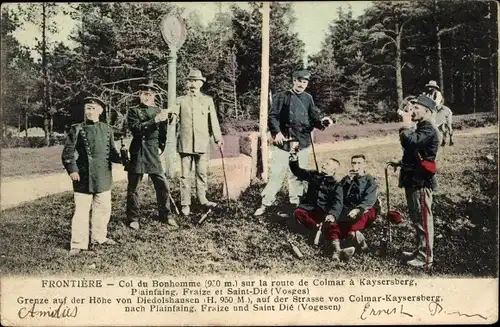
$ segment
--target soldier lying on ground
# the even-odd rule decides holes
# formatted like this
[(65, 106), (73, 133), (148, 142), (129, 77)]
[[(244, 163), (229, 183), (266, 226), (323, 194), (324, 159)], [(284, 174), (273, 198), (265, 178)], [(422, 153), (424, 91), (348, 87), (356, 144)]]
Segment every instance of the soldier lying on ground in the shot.
[(366, 228), (375, 221), (377, 213), (375, 206), (378, 198), (378, 185), (374, 177), (365, 172), (366, 157), (362, 154), (351, 156), (351, 167), (350, 174), (344, 177), (340, 182), (343, 189), (343, 209), (337, 222), (333, 223), (333, 238), (338, 239), (345, 240), (347, 244), (353, 243), (357, 249), (362, 251), (366, 250), (368, 246), (364, 236), (360, 231)]
[(294, 211), (294, 216), (297, 221), (309, 229), (316, 229), (318, 224), (325, 222), (324, 231), (326, 246), (325, 251), (327, 255), (332, 255), (332, 260), (337, 261), (341, 258), (347, 258), (354, 253), (355, 248), (353, 247), (341, 250), (338, 236), (335, 240), (335, 225), (330, 223), (335, 222), (340, 215), (343, 207), (343, 191), (341, 185), (335, 178), (335, 174), (340, 164), (338, 160), (331, 158), (327, 159), (321, 166), (321, 172), (314, 170), (308, 170), (300, 168), (296, 152), (291, 152), (290, 157), (289, 164), (291, 172), (296, 176), (299, 181), (308, 181), (307, 192), (304, 197), (302, 197), (299, 205)]
[(92, 207), (91, 230), (91, 239), (93, 244), (116, 245), (115, 241), (107, 237), (107, 229), (111, 211), (112, 162), (121, 163), (120, 155), (115, 146), (112, 129), (108, 124), (99, 121), (99, 117), (103, 110), (104, 104), (100, 99), (88, 97), (84, 99), (85, 123), (72, 124), (62, 154), (62, 162), (73, 183), (75, 208), (74, 214), (72, 218), (71, 241), (69, 255), (75, 255), (84, 250), (88, 250), (89, 240), (89, 214)]

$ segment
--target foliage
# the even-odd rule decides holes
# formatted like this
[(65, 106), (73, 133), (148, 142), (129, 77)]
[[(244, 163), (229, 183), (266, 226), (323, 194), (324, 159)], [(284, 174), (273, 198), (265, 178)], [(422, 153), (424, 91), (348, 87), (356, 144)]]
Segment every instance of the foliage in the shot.
[[(108, 104), (104, 118), (119, 130), (123, 129), (128, 108), (137, 104), (137, 85), (151, 79), (162, 89), (158, 104), (167, 107), (168, 60), (171, 53), (160, 34), (159, 21), (166, 14), (176, 14), (186, 22), (187, 40), (177, 52), (177, 94), (184, 93), (184, 78), (192, 68), (200, 68), (207, 79), (202, 91), (213, 97), (221, 121), (258, 119), (260, 102), (261, 34), (262, 20), (260, 3), (252, 2), (245, 6), (234, 3), (226, 13), (220, 10), (209, 24), (204, 25), (196, 11), (187, 12), (173, 3), (82, 3), (67, 5), (46, 4), (46, 61), (48, 73), (47, 103), (44, 107), (43, 62), (34, 62), (27, 50), (36, 50), (43, 54), (41, 38), (34, 49), (24, 49), (11, 34), (28, 22), (40, 23), (40, 4), (22, 5), (16, 10), (2, 6), (2, 68), (4, 79), (2, 90), (2, 111), (2, 122), (20, 129), (30, 126), (42, 126), (48, 114), (54, 119), (54, 130), (62, 132), (69, 124), (83, 120), (80, 98), (88, 94), (102, 97)], [(436, 80), (441, 84), (446, 104), (456, 113), (496, 110), (498, 63), (497, 7), (484, 0), (472, 6), (465, 0), (419, 0), (413, 2), (374, 1), (360, 17), (354, 17), (352, 10), (339, 8), (326, 33), (320, 51), (310, 56), (308, 61), (312, 74), (309, 89), (317, 105), (326, 114), (343, 114), (357, 119), (386, 120), (395, 118), (394, 112), (404, 95), (422, 93), (428, 80)], [(270, 27), (270, 92), (275, 93), (290, 87), (292, 71), (303, 67), (304, 43), (294, 31), (297, 16), (292, 3), (273, 2), (271, 6)], [(56, 18), (62, 13), (73, 17), (77, 23), (70, 37), (77, 47), (50, 42), (50, 35), (58, 29)]]

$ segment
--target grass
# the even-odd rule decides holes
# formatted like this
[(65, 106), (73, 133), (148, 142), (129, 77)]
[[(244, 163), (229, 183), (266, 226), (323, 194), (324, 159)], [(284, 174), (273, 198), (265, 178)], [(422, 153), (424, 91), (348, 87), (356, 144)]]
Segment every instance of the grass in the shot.
[[(2, 149), (0, 154), (1, 164), (1, 177), (18, 178), (22, 178), (28, 175), (43, 175), (64, 172), (61, 161), (62, 145), (45, 148), (8, 148)], [(393, 134), (400, 126), (398, 123), (379, 123), (377, 124), (368, 124), (358, 125), (340, 124), (324, 131), (319, 131), (315, 133), (315, 143), (325, 143), (343, 140), (379, 136), (385, 136)], [(454, 129), (461, 130), (470, 127), (479, 127), (492, 125), (496, 123), (497, 118), (490, 113), (479, 113), (477, 114), (463, 115), (454, 117)], [(233, 157), (239, 155), (239, 135), (224, 135), (225, 142), (224, 153), (225, 157)], [(211, 155), (212, 158), (220, 158), (220, 153), (212, 142)], [(116, 146), (119, 148), (119, 141)]]
[[(173, 232), (165, 224), (152, 219), (156, 216), (154, 190), (146, 181), (141, 186), (143, 221), (141, 230), (133, 231), (125, 225), (125, 183), (117, 183), (112, 191), (113, 208), (108, 235), (121, 243), (115, 247), (99, 248), (71, 259), (67, 257), (73, 204), (71, 192), (34, 201), (22, 206), (4, 211), (0, 223), (0, 274), (5, 275), (86, 274), (149, 276), (166, 274), (176, 276), (199, 274), (270, 274), (297, 273), (308, 275), (405, 276), (488, 277), (497, 276), (498, 262), (497, 161), (498, 135), (456, 137), (456, 146), (439, 149), (439, 188), (435, 194), (435, 262), (432, 270), (426, 272), (403, 265), (398, 258), (399, 251), (411, 249), (413, 230), (408, 221), (393, 228), (393, 245), (388, 253), (379, 252), (385, 223), (382, 218), (365, 233), (371, 246), (370, 252), (355, 256), (348, 262), (338, 266), (322, 255), (321, 249), (312, 245), (314, 235), (307, 232), (292, 219), (283, 219), (271, 214), (257, 219), (251, 215), (260, 201), (260, 192), (263, 185), (253, 184), (242, 196), (239, 202), (232, 201), (229, 207), (221, 198), (222, 184), (216, 182), (211, 184), (209, 197), (223, 202), (200, 227), (195, 225), (203, 212), (196, 208), (191, 218), (178, 218), (181, 228)], [(342, 174), (347, 173), (349, 158), (355, 153), (364, 153), (368, 159), (368, 170), (379, 179), (382, 202), (385, 207), (384, 164), (388, 159), (400, 157), (400, 146), (383, 145), (339, 152), (318, 154), (318, 160), (333, 155), (342, 161)], [(397, 174), (390, 173), (391, 207), (405, 213), (403, 190), (397, 188)], [(303, 251), (304, 259), (296, 259), (286, 239), (291, 239)], [(222, 171), (214, 169), (209, 181), (221, 181)], [(179, 199), (178, 184), (173, 186), (173, 199)], [(484, 158), (488, 154), (492, 154), (496, 162), (490, 163)], [(281, 202), (287, 197), (284, 190), (278, 195)]]

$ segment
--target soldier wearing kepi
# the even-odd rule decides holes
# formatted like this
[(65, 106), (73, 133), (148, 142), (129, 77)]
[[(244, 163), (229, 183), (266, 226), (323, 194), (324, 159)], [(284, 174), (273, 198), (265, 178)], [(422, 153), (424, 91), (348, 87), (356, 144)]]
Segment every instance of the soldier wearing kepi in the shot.
[(99, 117), (103, 110), (104, 104), (99, 98), (87, 97), (84, 101), (85, 122), (71, 125), (62, 154), (62, 162), (73, 183), (75, 209), (72, 221), (70, 255), (74, 255), (83, 250), (87, 250), (89, 245), (89, 228), (90, 212), (92, 208), (91, 227), (91, 242), (96, 244), (115, 245), (115, 241), (107, 237), (108, 223), (110, 219), (111, 211), (112, 163), (121, 163), (120, 155), (115, 146), (112, 129), (108, 124), (99, 121)]
[(178, 127), (179, 134), (178, 143), (178, 150), (181, 160), (181, 210), (183, 215), (187, 216), (190, 214), (191, 196), (191, 176), (194, 162), (196, 174), (196, 185), (198, 200), (202, 206), (211, 207), (216, 207), (216, 203), (208, 200), (206, 196), (207, 188), (207, 178), (209, 159), (209, 144), (211, 137), (219, 148), (223, 150), (223, 140), (218, 119), (213, 100), (211, 97), (200, 92), (200, 90), (206, 80), (202, 75), (201, 71), (196, 69), (192, 69), (186, 78), (187, 94), (177, 98), (177, 102), (175, 112), (178, 116), (179, 120)]
[(170, 216), (171, 212), (170, 207), (169, 190), (166, 177), (164, 173), (160, 158), (161, 153), (164, 151), (166, 143), (166, 126), (165, 122), (169, 119), (173, 119), (173, 115), (167, 110), (158, 108), (155, 104), (155, 88), (153, 84), (142, 84), (139, 95), (140, 99), (140, 103), (138, 107), (131, 108), (128, 113), (128, 126), (133, 135), (129, 150), (130, 154), (130, 160), (128, 168), (127, 205), (126, 209), (130, 227), (136, 230), (139, 229), (139, 197), (137, 191), (138, 186), (142, 179), (144, 174), (148, 174), (154, 185), (156, 196), (159, 215), (159, 219), (165, 221), (174, 228), (178, 227), (177, 222)]
[[(305, 91), (308, 85), (310, 77), (309, 71), (305, 70), (293, 72), (293, 88), (283, 92), (277, 93), (272, 103), (269, 115), (268, 124), (269, 129), (273, 138), (273, 146), (271, 147), (272, 159), (268, 183), (262, 192), (262, 202), (260, 207), (255, 211), (254, 215), (259, 216), (265, 213), (268, 207), (272, 205), (275, 201), (276, 195), (281, 188), (285, 174), (288, 168), (288, 159), (290, 148), (289, 143), (286, 139), (293, 139), (299, 142), (298, 162), (300, 167), (305, 168), (308, 163), (309, 151), (311, 144), (311, 132), (315, 127), (322, 130), (333, 123), (328, 117), (321, 119), (319, 110), (315, 105), (312, 96)], [(299, 205), (299, 199), (303, 192), (304, 183), (298, 180), (295, 175), (290, 174), (289, 179), (289, 201), (292, 206)]]
[[(403, 252), (408, 264), (417, 267), (430, 267), (433, 262), (434, 227), (432, 210), (433, 198), (433, 193), (437, 185), (435, 174), (437, 170), (435, 161), (439, 144), (438, 132), (432, 122), (432, 116), (437, 107), (434, 100), (425, 95), (420, 95), (413, 103), (412, 111), (401, 112), (403, 123), (399, 133), (401, 144), (404, 150), (402, 161), (394, 160), (388, 163), (394, 167), (401, 167), (400, 173), (399, 184), (405, 191), (409, 214), (416, 229), (416, 249), (411, 252)], [(415, 131), (411, 127), (411, 121), (417, 122)]]

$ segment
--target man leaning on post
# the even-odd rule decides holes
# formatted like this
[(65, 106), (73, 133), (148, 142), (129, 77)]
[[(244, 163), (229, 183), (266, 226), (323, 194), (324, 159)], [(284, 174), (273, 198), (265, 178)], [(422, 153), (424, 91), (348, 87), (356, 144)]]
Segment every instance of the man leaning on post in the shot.
[[(437, 186), (435, 175), (437, 171), (435, 159), (437, 155), (439, 143), (438, 132), (432, 121), (432, 116), (436, 109), (436, 101), (425, 95), (420, 95), (412, 102), (413, 106), (410, 111), (398, 111), (402, 117), (403, 125), (399, 130), (400, 141), (403, 148), (403, 156), (401, 161), (393, 160), (388, 163), (394, 167), (400, 167), (399, 186), (405, 189), (405, 193), (408, 206), (409, 215), (416, 229), (416, 248), (412, 251), (403, 253), (408, 265), (419, 267), (429, 267), (433, 264), (434, 223), (432, 211), (433, 199), (433, 193)], [(412, 121), (417, 123), (415, 129), (411, 128)]]
[[(288, 166), (288, 160), (290, 148), (290, 144), (287, 140), (293, 139), (299, 142), (298, 162), (300, 167), (304, 168), (308, 166), (309, 151), (311, 144), (311, 133), (314, 128), (322, 130), (334, 123), (327, 117), (321, 119), (319, 110), (315, 105), (312, 96), (305, 91), (308, 85), (310, 77), (310, 73), (307, 69), (293, 72), (293, 85), (291, 89), (276, 94), (271, 105), (268, 122), (268, 127), (273, 138), (273, 144), (271, 148), (272, 158), (268, 183), (262, 192), (262, 199), (261, 206), (255, 211), (254, 216), (260, 216), (264, 214), (269, 206), (274, 204), (276, 195), (281, 188)], [(295, 175), (289, 174), (289, 201), (292, 206), (297, 206), (304, 190), (304, 182), (297, 179)]]

